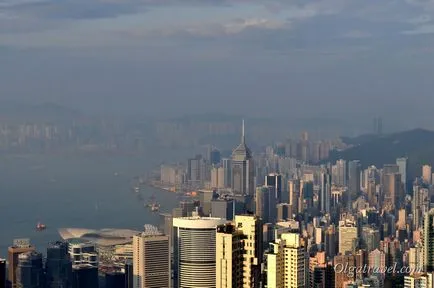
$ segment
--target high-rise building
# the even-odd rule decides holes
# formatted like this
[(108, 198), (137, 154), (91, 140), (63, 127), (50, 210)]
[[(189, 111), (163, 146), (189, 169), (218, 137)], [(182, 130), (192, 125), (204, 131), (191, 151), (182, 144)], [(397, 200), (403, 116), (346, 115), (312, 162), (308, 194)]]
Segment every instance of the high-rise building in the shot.
[(302, 180), (304, 181), (300, 183), (301, 189), (300, 197), (299, 198), (298, 211), (302, 211), (306, 208), (310, 208), (313, 206), (314, 186), (312, 181), (306, 181)]
[(124, 266), (125, 274), (125, 284), (124, 288), (133, 288), (134, 286), (134, 281), (133, 262), (131, 259), (127, 259)]
[(125, 285), (125, 273), (117, 272), (107, 272), (105, 275), (105, 288), (123, 288)]
[(68, 240), (68, 248), (71, 259), (73, 265), (88, 264), (98, 267), (99, 260), (98, 259), (98, 254), (96, 249), (96, 245), (94, 243), (79, 239), (75, 238)]
[(380, 233), (378, 229), (374, 227), (368, 226), (364, 226), (363, 228), (362, 226), (361, 237), (361, 242), (362, 248), (366, 250), (369, 253), (371, 251), (375, 250), (380, 244)]
[(189, 182), (193, 184), (200, 183), (201, 179), (201, 163), (203, 160), (201, 155), (196, 155), (196, 157), (188, 159), (187, 170), (187, 178)]
[(79, 288), (88, 287), (97, 288), (99, 287), (98, 268), (90, 264), (80, 264), (76, 265), (73, 265), (72, 272), (72, 288)]
[(373, 130), (374, 134), (378, 135), (382, 135), (383, 131), (383, 122), (381, 117), (375, 117), (373, 121)]
[(332, 258), (337, 254), (338, 248), (338, 239), (337, 232), (335, 226), (331, 225), (325, 230), (325, 248), (326, 256), (330, 258)]
[(207, 287), (212, 288), (216, 287), (216, 229), (218, 225), (225, 224), (226, 220), (219, 218), (196, 217), (173, 218), (173, 249), (174, 247), (173, 260), (174, 288), (189, 287)]
[(326, 252), (317, 252), (314, 257), (310, 257), (309, 262), (309, 273), (308, 282), (309, 286), (306, 287), (318, 288), (322, 288), (335, 287), (334, 282), (334, 271), (333, 267), (330, 262), (326, 262)]
[(0, 288), (2, 288), (6, 287), (6, 259), (4, 259), (0, 258)]
[(424, 182), (428, 184), (432, 184), (432, 167), (429, 165), (423, 165), (422, 170), (422, 178)]
[(404, 288), (429, 288), (433, 287), (434, 282), (433, 279), (433, 274), (431, 273), (427, 273), (425, 274), (419, 274), (409, 275), (404, 277)]
[(209, 157), (211, 165), (215, 165), (219, 164), (221, 159), (221, 155), (220, 151), (214, 148), (214, 149), (211, 150), (210, 153)]
[(276, 203), (281, 203), (282, 201), (282, 176), (279, 174), (273, 173), (266, 176), (265, 177), (265, 186), (272, 187), (273, 187), (274, 192), (276, 200)]
[(284, 221), (290, 218), (289, 212), (291, 211), (290, 205), (286, 203), (281, 203), (276, 205), (276, 220), (279, 221)]
[(401, 177), (401, 183), (402, 183), (404, 188), (404, 192), (407, 193), (408, 189), (407, 184), (407, 178), (408, 162), (408, 158), (406, 157), (396, 158), (396, 164), (398, 165), (399, 169), (399, 173)]
[(46, 268), (46, 277), (47, 287), (52, 288), (68, 288), (72, 286), (72, 262), (68, 250), (68, 244), (65, 242), (53, 242), (55, 243), (50, 243), (47, 249), (47, 257), (45, 266)]
[(384, 271), (386, 271), (386, 254), (382, 251), (380, 251), (377, 247), (375, 250), (371, 251), (368, 255), (368, 264), (372, 271), (378, 271), (378, 272), (383, 274), (384, 276)]
[(253, 215), (235, 215), (235, 223), (237, 230), (242, 232), (245, 237), (243, 242), (244, 246), (243, 277), (243, 288), (256, 288), (260, 287), (262, 256), (263, 256), (262, 237), (263, 237), (262, 222), (259, 218)]
[(411, 271), (420, 272), (422, 272), (424, 268), (423, 266), (424, 260), (424, 256), (423, 247), (420, 243), (416, 243), (415, 247), (411, 247), (409, 250), (408, 261), (408, 265)]
[(23, 253), (30, 252), (35, 250), (34, 246), (31, 245), (29, 239), (15, 239), (13, 243), (13, 245), (8, 248), (8, 281), (11, 287), (13, 288), (17, 287), (16, 284), (16, 278), (18, 262), (18, 256)]
[(358, 233), (358, 229), (355, 224), (345, 220), (344, 221), (340, 221), (339, 226), (339, 253), (343, 255), (347, 252), (354, 252), (357, 247)]
[(235, 226), (231, 223), (217, 226), (216, 241), (216, 288), (235, 288), (243, 286), (243, 263), (244, 249), (243, 242), (244, 236), (241, 231), (237, 230)]
[(306, 287), (306, 273), (307, 269), (306, 264), (306, 251), (298, 233), (281, 233), (281, 238), (276, 240), (275, 243), (270, 244), (270, 251), (267, 255), (267, 288), (302, 288)]
[(377, 207), (378, 203), (378, 200), (376, 187), (376, 183), (374, 179), (369, 179), (367, 185), (367, 195), (369, 204), (373, 207)]
[(222, 158), (222, 167), (224, 171), (224, 182), (225, 188), (230, 188), (232, 184), (232, 160), (228, 158), (224, 158), (223, 160)]
[(340, 288), (345, 288), (347, 284), (353, 282), (356, 278), (356, 274), (354, 270), (351, 274), (348, 267), (352, 267), (349, 269), (355, 269), (356, 265), (356, 258), (354, 255), (348, 254), (350, 255), (339, 255), (335, 256), (333, 262), (334, 262), (335, 274), (335, 286), (333, 287)]
[(360, 191), (360, 175), (361, 165), (359, 160), (348, 161), (348, 191), (349, 196), (348, 200), (350, 206), (351, 205), (353, 197), (357, 197), (359, 195)]
[(255, 169), (252, 154), (245, 142), (245, 134), (244, 121), (243, 119), (242, 132), (241, 143), (236, 147), (232, 154), (231, 168), (232, 172), (232, 185), (231, 185), (234, 195), (239, 196), (249, 196), (253, 197), (255, 189)]
[(323, 166), (321, 173), (321, 179), (320, 183), (321, 187), (320, 194), (321, 192), (320, 203), (320, 209), (322, 213), (328, 214), (330, 213), (331, 197), (331, 184), (332, 186), (331, 179), (331, 175), (328, 168), (324, 167)]
[(256, 190), (255, 202), (256, 206), (255, 213), (257, 216), (261, 218), (264, 223), (276, 223), (276, 200), (273, 187), (263, 186), (261, 187), (257, 187)]
[(35, 251), (28, 252), (22, 253), (18, 256), (18, 262), (16, 274), (16, 283), (17, 287), (24, 288), (45, 288), (45, 279), (42, 254)]
[(234, 199), (228, 198), (219, 198), (217, 199), (213, 199), (211, 202), (211, 217), (222, 218), (230, 221), (234, 219), (235, 213), (235, 203)]
[(392, 174), (388, 174), (384, 175), (384, 181), (383, 185), (384, 193), (384, 199), (383, 208), (384, 210), (390, 212), (394, 212), (396, 208), (400, 208), (396, 205), (403, 202), (399, 200), (403, 199), (401, 191), (401, 175), (398, 173), (394, 173)]
[(301, 194), (301, 181), (298, 179), (291, 179), (293, 180), (288, 180), (289, 204), (291, 206), (291, 210), (292, 214), (297, 214), (299, 211), (299, 202)]
[(170, 264), (171, 266), (169, 236), (164, 235), (158, 231), (156, 227), (149, 225), (145, 225), (145, 231), (140, 234), (133, 237), (133, 282), (135, 288), (160, 287), (170, 287), (171, 277)]
[(335, 165), (336, 169), (336, 172), (335, 179), (333, 179), (333, 181), (336, 185), (341, 186), (343, 187), (347, 185), (347, 163), (345, 160), (341, 159), (339, 160), (337, 160)]
[(423, 235), (424, 239), (423, 246), (424, 244), (424, 257), (425, 271), (430, 272), (434, 272), (434, 208), (429, 211), (429, 212), (425, 214), (424, 225), (424, 231)]
[(211, 170), (211, 188), (216, 189), (221, 189), (225, 188), (225, 172), (223, 167), (213, 167)]

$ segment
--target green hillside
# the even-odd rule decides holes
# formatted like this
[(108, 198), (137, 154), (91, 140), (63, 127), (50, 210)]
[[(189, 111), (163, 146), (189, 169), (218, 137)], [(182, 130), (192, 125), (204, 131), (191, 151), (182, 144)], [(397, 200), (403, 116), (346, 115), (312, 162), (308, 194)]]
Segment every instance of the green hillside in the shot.
[(411, 180), (421, 174), (421, 166), (425, 164), (434, 164), (434, 132), (429, 130), (417, 129), (381, 136), (360, 137), (348, 139), (343, 139), (344, 142), (354, 145), (353, 147), (343, 151), (333, 151), (328, 160), (332, 163), (339, 159), (352, 160), (359, 160), (364, 168), (370, 165), (374, 165), (380, 168), (385, 164), (390, 164), (395, 163), (397, 157), (408, 157), (409, 161), (409, 169), (408, 173)]

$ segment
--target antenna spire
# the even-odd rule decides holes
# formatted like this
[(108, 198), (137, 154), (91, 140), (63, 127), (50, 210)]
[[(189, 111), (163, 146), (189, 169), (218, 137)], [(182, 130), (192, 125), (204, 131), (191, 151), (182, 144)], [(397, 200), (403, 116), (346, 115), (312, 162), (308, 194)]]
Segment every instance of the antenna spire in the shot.
[(244, 119), (242, 119), (242, 137), (241, 141), (244, 145), (245, 141), (245, 126)]

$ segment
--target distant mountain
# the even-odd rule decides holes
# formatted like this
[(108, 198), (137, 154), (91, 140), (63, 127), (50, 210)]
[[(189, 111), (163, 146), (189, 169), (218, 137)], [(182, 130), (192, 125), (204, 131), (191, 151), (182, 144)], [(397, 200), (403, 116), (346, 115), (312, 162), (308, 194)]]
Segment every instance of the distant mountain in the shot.
[(352, 160), (359, 160), (364, 168), (370, 165), (374, 165), (380, 168), (385, 164), (391, 164), (396, 162), (396, 158), (403, 157), (408, 157), (409, 161), (408, 174), (411, 180), (421, 174), (421, 166), (425, 164), (434, 164), (434, 132), (422, 129), (416, 129), (382, 136), (371, 135), (367, 135), (354, 138), (343, 138), (343, 141), (348, 144), (354, 145), (353, 147), (342, 151), (333, 151), (328, 160), (332, 163), (339, 159)]

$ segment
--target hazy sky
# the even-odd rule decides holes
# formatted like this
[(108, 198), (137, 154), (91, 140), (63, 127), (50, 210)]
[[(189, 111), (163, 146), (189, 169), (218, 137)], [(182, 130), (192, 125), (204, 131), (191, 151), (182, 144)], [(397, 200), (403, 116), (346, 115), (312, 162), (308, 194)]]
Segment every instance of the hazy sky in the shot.
[(111, 111), (139, 113), (151, 115), (214, 112), (224, 111), (234, 113), (242, 111), (246, 114), (268, 115), (319, 116), (337, 115), (352, 116), (399, 113), (398, 118), (410, 121), (434, 120), (432, 109), (434, 105), (434, 0), (274, 0), (0, 0), (0, 98), (35, 102), (50, 101), (90, 111)]

